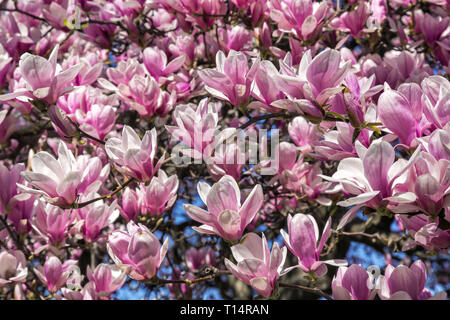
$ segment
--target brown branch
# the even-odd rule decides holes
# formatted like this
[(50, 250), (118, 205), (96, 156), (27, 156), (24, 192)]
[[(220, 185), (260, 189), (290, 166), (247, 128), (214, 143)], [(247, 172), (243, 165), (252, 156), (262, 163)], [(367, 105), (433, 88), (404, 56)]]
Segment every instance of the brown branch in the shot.
[(105, 199), (109, 199), (113, 196), (118, 193), (125, 188), (132, 182), (135, 180), (133, 179), (129, 179), (122, 185), (118, 187), (112, 192), (106, 195), (101, 196), (81, 203), (74, 203), (72, 206), (72, 208), (77, 209), (82, 208), (97, 201)]

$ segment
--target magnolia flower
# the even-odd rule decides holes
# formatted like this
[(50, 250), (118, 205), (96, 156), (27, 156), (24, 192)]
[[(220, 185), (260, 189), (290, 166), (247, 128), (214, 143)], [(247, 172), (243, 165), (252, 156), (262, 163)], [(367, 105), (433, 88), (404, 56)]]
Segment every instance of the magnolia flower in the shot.
[(186, 264), (188, 268), (192, 271), (199, 271), (202, 267), (207, 266), (211, 266), (215, 265), (216, 261), (215, 251), (213, 249), (204, 247), (197, 249), (191, 246), (186, 252)]
[(276, 281), (283, 274), (283, 268), (286, 258), (287, 252), (286, 247), (280, 249), (278, 243), (274, 242), (271, 252), (264, 234), (260, 237), (254, 233), (248, 233), (242, 238), (241, 243), (230, 247), (237, 264), (232, 263), (229, 259), (225, 258), (225, 264), (228, 270), (239, 279), (245, 283), (252, 286), (259, 295), (266, 297), (270, 297), (275, 287)]
[(321, 134), (315, 125), (310, 122), (302, 117), (296, 117), (289, 123), (288, 128), (289, 135), (292, 140), (300, 149), (304, 153), (312, 151), (312, 146), (320, 140)]
[(4, 186), (0, 190), (0, 213), (4, 214), (9, 211), (12, 207), (12, 203), (14, 198), (19, 194), (18, 189), (16, 183), (23, 183), (23, 178), (20, 173), (25, 170), (25, 166), (22, 164), (17, 164), (13, 166), (9, 169), (2, 163), (0, 163), (0, 180)]
[(423, 129), (423, 124), (420, 123), (423, 116), (423, 108), (421, 99), (422, 95), (422, 91), (418, 85), (414, 83), (410, 83), (406, 84), (402, 84), (395, 90), (390, 90), (387, 85), (384, 91), (379, 98), (378, 103), (378, 110), (382, 123), (390, 130), (399, 137), (400, 142), (408, 146), (411, 145), (415, 138), (420, 137), (424, 128)]
[(46, 261), (43, 267), (40, 265), (35, 268), (34, 267), (34, 271), (39, 278), (45, 285), (50, 292), (53, 293), (57, 292), (61, 287), (65, 285), (75, 266), (76, 261), (72, 260), (67, 260), (63, 265), (57, 257), (51, 255)]
[(0, 252), (0, 287), (13, 283), (21, 283), (26, 281), (27, 274), (28, 272), (26, 260), (24, 255), (21, 251), (17, 250), (13, 251), (5, 251)]
[(96, 295), (102, 297), (106, 297), (121, 288), (125, 282), (127, 277), (126, 274), (121, 271), (120, 268), (115, 265), (111, 265), (103, 263), (100, 263), (93, 271), (89, 265), (87, 268), (87, 276), (89, 280), (94, 283)]
[(235, 241), (241, 237), (247, 225), (252, 222), (263, 203), (263, 191), (260, 185), (255, 186), (241, 207), (241, 196), (239, 188), (236, 182), (231, 176), (225, 175), (216, 183), (212, 187), (204, 182), (198, 182), (197, 189), (202, 201), (208, 206), (208, 212), (196, 206), (189, 204), (185, 204), (184, 207), (189, 217), (203, 224), (201, 227), (193, 227), (193, 229), (201, 233), (211, 234), (220, 236), (226, 240)]
[(168, 75), (177, 71), (182, 67), (186, 59), (184, 55), (182, 55), (174, 59), (169, 63), (167, 63), (167, 57), (164, 51), (157, 48), (151, 47), (147, 47), (143, 52), (143, 62), (147, 70), (150, 74), (156, 81), (160, 83), (165, 81)]
[(161, 247), (159, 241), (148, 228), (141, 224), (136, 224), (131, 220), (127, 225), (127, 232), (121, 231), (115, 231), (109, 235), (107, 245), (108, 253), (115, 263), (127, 274), (132, 278), (139, 281), (153, 278), (156, 274), (167, 252), (169, 243), (169, 239), (167, 237)]
[(284, 230), (280, 230), (287, 248), (298, 258), (299, 265), (288, 268), (287, 271), (297, 268), (307, 273), (311, 273), (316, 277), (320, 277), (327, 273), (327, 269), (326, 264), (337, 266), (346, 266), (347, 262), (344, 260), (332, 260), (320, 261), (320, 254), (331, 232), (331, 216), (328, 220), (325, 226), (319, 241), (319, 232), (317, 224), (315, 220), (312, 216), (299, 213), (293, 216), (289, 215), (287, 223), (288, 227), (288, 234)]
[(142, 185), (138, 192), (140, 200), (141, 208), (143, 214), (149, 214), (153, 216), (159, 216), (165, 211), (172, 207), (176, 200), (179, 181), (177, 175), (173, 175), (169, 177), (167, 175), (163, 170), (158, 170), (158, 176), (153, 177), (148, 186)]
[(445, 300), (447, 296), (446, 292), (442, 291), (433, 296), (425, 287), (427, 277), (425, 264), (420, 260), (418, 260), (409, 267), (402, 265), (395, 268), (391, 265), (387, 265), (384, 276), (380, 276), (377, 282), (379, 286), (378, 296), (383, 300)]
[(122, 131), (122, 135), (120, 139), (114, 137), (107, 140), (105, 146), (107, 154), (117, 165), (117, 169), (125, 175), (133, 177), (144, 182), (149, 181), (162, 164), (164, 158), (163, 156), (154, 167), (154, 161), (157, 150), (157, 133), (155, 128), (146, 132), (142, 140), (139, 137), (131, 127), (125, 125)]
[(332, 20), (330, 24), (331, 27), (341, 31), (351, 32), (350, 33), (354, 38), (358, 38), (364, 30), (368, 19), (370, 16), (369, 3), (361, 2), (355, 10), (345, 12), (338, 17)]
[(327, 48), (312, 59), (311, 51), (309, 50), (303, 55), (297, 72), (292, 71), (279, 75), (279, 85), (288, 98), (274, 102), (270, 105), (280, 108), (298, 112), (298, 113), (310, 115), (314, 117), (322, 117), (322, 111), (316, 106), (326, 104), (328, 100), (336, 94), (345, 88), (341, 85), (351, 67), (351, 62), (343, 60), (339, 51)]
[(56, 45), (49, 57), (48, 61), (42, 57), (26, 53), (21, 56), (19, 63), (19, 68), (21, 76), (25, 79), (27, 87), (5, 95), (0, 95), (0, 101), (8, 101), (20, 97), (26, 97), (35, 100), (41, 100), (51, 104), (56, 103), (58, 97), (67, 93), (74, 88), (70, 85), (71, 82), (82, 68), (82, 64), (77, 64), (62, 72), (60, 66), (57, 65), (57, 58), (59, 45)]
[(69, 228), (73, 221), (75, 217), (71, 210), (64, 210), (56, 206), (49, 204), (44, 205), (40, 200), (36, 206), (36, 213), (33, 221), (33, 225), (34, 229), (50, 243), (54, 245), (62, 243), (66, 238)]
[(199, 75), (205, 84), (205, 89), (213, 96), (221, 100), (229, 101), (232, 105), (237, 106), (243, 105), (248, 99), (251, 92), (251, 85), (259, 64), (259, 60), (253, 63), (252, 67), (249, 70), (247, 58), (243, 53), (231, 50), (226, 58), (225, 55), (222, 51), (219, 51), (216, 56), (216, 69), (206, 69), (199, 71)]
[(337, 273), (333, 278), (332, 283), (332, 292), (335, 300), (370, 300), (374, 299), (377, 291), (373, 289), (374, 285), (373, 282), (372, 275), (359, 265), (354, 264), (349, 267), (339, 267)]
[[(97, 201), (91, 204), (77, 210), (80, 221), (82, 234), (85, 241), (90, 242), (94, 242), (99, 236), (102, 229), (108, 225), (112, 223), (118, 218), (119, 214), (119, 210), (116, 210), (117, 204), (117, 200), (110, 204), (109, 206), (102, 201)], [(81, 202), (88, 201), (97, 197), (97, 194), (91, 194), (81, 198)]]
[(133, 190), (129, 188), (126, 188), (122, 193), (122, 205), (120, 209), (120, 213), (126, 220), (127, 221), (134, 220), (139, 213), (140, 212), (139, 199), (138, 195), (137, 195), (136, 191)]
[(444, 128), (446, 124), (450, 121), (450, 113), (448, 112), (450, 101), (450, 82), (444, 77), (435, 75), (425, 78), (421, 83), (421, 87), (423, 91), (422, 101), (425, 105), (423, 111), (427, 119), (437, 127), (440, 128)]
[(328, 14), (329, 8), (327, 2), (324, 1), (319, 3), (308, 0), (293, 1), (291, 0), (270, 0), (267, 4), (269, 8), (271, 19), (277, 23), (280, 30), (286, 32), (293, 32), (296, 36), (302, 40), (309, 40), (318, 34), (323, 24), (322, 21)]
[(227, 128), (218, 134), (216, 132), (219, 128), (218, 124), (219, 116), (219, 111), (220, 103), (210, 103), (207, 97), (200, 101), (198, 105), (190, 103), (185, 105), (178, 105), (175, 109), (172, 116), (176, 126), (165, 125), (168, 132), (176, 139), (189, 148), (182, 150), (182, 153), (195, 159), (208, 158), (212, 152), (215, 146), (221, 143), (235, 132), (235, 128)]
[(21, 184), (17, 184), (24, 192), (41, 195), (49, 202), (53, 204), (64, 208), (72, 205), (80, 194), (94, 192), (98, 189), (109, 174), (109, 165), (102, 167), (101, 162), (99, 158), (90, 158), (87, 156), (81, 156), (76, 159), (73, 154), (69, 151), (65, 143), (60, 140), (58, 150), (58, 160), (47, 152), (43, 151), (39, 152), (32, 157), (31, 162), (32, 172), (21, 172), (25, 179), (30, 185), (38, 189), (33, 189)]
[(418, 148), (408, 161), (401, 159), (395, 162), (395, 153), (394, 148), (387, 142), (380, 139), (373, 141), (368, 149), (357, 143), (357, 148), (360, 158), (348, 158), (344, 159), (339, 163), (337, 171), (330, 177), (319, 175), (321, 177), (329, 181), (341, 183), (343, 189), (347, 192), (355, 196), (343, 201), (338, 202), (338, 205), (346, 207), (354, 206), (343, 217), (337, 229), (341, 228), (355, 217), (359, 209), (363, 206), (367, 206), (376, 209), (383, 205), (394, 204), (407, 204), (416, 201), (416, 195), (411, 192), (397, 192), (395, 188), (399, 184), (403, 183), (406, 178), (407, 170), (414, 164), (420, 152), (420, 148)]

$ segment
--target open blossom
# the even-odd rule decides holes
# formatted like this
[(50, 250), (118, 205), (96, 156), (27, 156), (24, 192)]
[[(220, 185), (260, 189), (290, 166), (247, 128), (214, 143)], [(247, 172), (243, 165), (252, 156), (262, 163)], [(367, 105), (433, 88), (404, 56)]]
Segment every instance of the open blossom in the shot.
[(220, 147), (215, 149), (214, 156), (211, 160), (212, 163), (208, 163), (207, 168), (210, 175), (217, 181), (225, 175), (230, 175), (237, 181), (240, 179), (245, 162), (248, 158), (248, 153), (245, 152), (239, 144), (240, 143), (233, 143), (235, 142), (224, 145), (220, 145)]
[(19, 64), (19, 68), (21, 75), (26, 81), (26, 88), (18, 90), (14, 92), (0, 96), (0, 101), (6, 101), (20, 97), (26, 97), (35, 100), (41, 100), (51, 104), (56, 102), (59, 96), (63, 95), (74, 88), (69, 85), (83, 66), (80, 64), (73, 66), (62, 72), (57, 64), (57, 58), (59, 46), (57, 45), (53, 50), (48, 60), (42, 57), (26, 53), (22, 55)]
[(93, 271), (88, 265), (87, 272), (87, 276), (89, 280), (94, 283), (95, 287), (95, 291), (98, 296), (106, 297), (110, 295), (122, 287), (126, 280), (126, 274), (121, 271), (120, 268), (115, 265), (111, 265), (103, 263), (100, 263)]
[(405, 191), (413, 192), (416, 196), (416, 202), (407, 205), (405, 208), (394, 208), (393, 211), (398, 213), (402, 212), (421, 211), (429, 215), (436, 217), (443, 208), (448, 207), (448, 202), (450, 199), (450, 161), (446, 159), (437, 160), (430, 154), (426, 152), (422, 152), (408, 171), (408, 178), (404, 185)]
[(247, 108), (252, 108), (257, 109), (262, 111), (273, 112), (279, 111), (279, 109), (273, 106), (272, 103), (285, 98), (285, 94), (281, 90), (278, 79), (279, 73), (275, 66), (274, 66), (272, 62), (263, 59), (260, 63), (255, 74), (254, 81), (251, 94), (259, 101), (254, 101), (249, 104)]
[[(119, 211), (116, 209), (117, 205), (116, 200), (111, 205), (107, 205), (102, 201), (97, 201), (84, 207), (77, 210), (77, 213), (80, 220), (81, 227), (81, 231), (84, 237), (87, 242), (94, 242), (99, 236), (102, 229), (108, 225), (112, 223), (117, 219), (119, 215)], [(91, 194), (81, 198), (81, 202), (89, 201), (99, 196), (95, 194)]]
[(168, 63), (166, 54), (164, 51), (157, 48), (147, 47), (143, 52), (143, 62), (147, 70), (154, 79), (159, 83), (164, 82), (169, 75), (177, 71), (182, 67), (186, 59), (184, 55), (177, 57)]
[(401, 224), (403, 230), (407, 230), (409, 235), (414, 239), (408, 239), (401, 249), (405, 251), (418, 245), (422, 246), (428, 250), (443, 251), (445, 254), (450, 244), (450, 230), (443, 230), (438, 227), (440, 218), (435, 218), (433, 221), (431, 216), (423, 214), (416, 214), (412, 216), (408, 216), (403, 214), (399, 214), (395, 217)]
[(339, 267), (337, 273), (333, 278), (332, 285), (331, 284), (334, 300), (371, 300), (375, 298), (376, 290), (373, 289), (374, 285), (372, 275), (361, 266), (356, 264), (354, 264), (349, 267)]
[(73, 154), (69, 151), (65, 143), (60, 141), (58, 149), (58, 159), (55, 159), (50, 153), (43, 151), (39, 152), (32, 157), (31, 162), (32, 172), (23, 172), (22, 174), (27, 182), (36, 189), (21, 184), (17, 184), (24, 192), (41, 195), (49, 202), (60, 207), (69, 207), (74, 203), (78, 195), (97, 191), (109, 173), (109, 165), (102, 168), (101, 162), (99, 158), (90, 158), (87, 156), (81, 156), (76, 159)]
[(65, 285), (67, 281), (73, 270), (76, 261), (71, 260), (67, 260), (62, 264), (59, 258), (55, 256), (50, 256), (46, 261), (43, 267), (40, 265), (36, 267), (34, 271), (38, 276), (40, 280), (44, 283), (49, 291), (53, 293), (57, 292), (61, 287)]
[[(357, 156), (356, 144), (352, 142), (353, 135), (355, 130), (349, 123), (337, 122), (335, 130), (329, 130), (323, 134), (323, 139), (313, 142), (313, 151), (312, 156), (320, 160), (340, 160), (351, 157)], [(356, 141), (366, 147), (370, 147), (370, 132), (366, 129), (360, 130), (360, 132)]]
[(302, 117), (296, 117), (290, 122), (288, 127), (289, 135), (293, 142), (299, 147), (302, 152), (308, 152), (312, 151), (312, 145), (316, 143), (320, 139), (321, 135), (316, 126), (304, 118)]
[(421, 87), (423, 91), (422, 101), (425, 103), (423, 111), (427, 119), (437, 127), (443, 129), (450, 120), (449, 106), (450, 102), (450, 82), (444, 77), (436, 75), (425, 78), (421, 83)]
[(337, 229), (339, 229), (355, 217), (359, 209), (364, 205), (376, 209), (383, 205), (386, 205), (390, 203), (405, 204), (415, 201), (416, 197), (414, 193), (401, 191), (397, 192), (396, 185), (404, 182), (408, 170), (415, 162), (420, 152), (420, 148), (418, 148), (408, 161), (404, 159), (395, 160), (395, 153), (394, 148), (387, 142), (380, 139), (373, 141), (367, 150), (361, 144), (358, 153), (361, 158), (348, 158), (344, 159), (339, 163), (337, 171), (332, 177), (320, 176), (327, 180), (340, 183), (343, 189), (349, 193), (356, 196), (340, 202), (337, 204), (346, 207), (353, 206), (342, 219)]
[(171, 208), (176, 201), (179, 182), (177, 175), (173, 175), (169, 177), (167, 175), (163, 170), (158, 170), (158, 176), (153, 177), (148, 186), (142, 185), (137, 192), (139, 196), (140, 200), (139, 204), (143, 214), (148, 214), (152, 216), (159, 216), (163, 214), (163, 212)]
[(320, 255), (325, 244), (331, 232), (331, 216), (328, 220), (320, 238), (317, 223), (312, 216), (299, 213), (293, 216), (289, 215), (287, 220), (288, 232), (287, 234), (283, 229), (281, 232), (287, 247), (298, 259), (298, 265), (289, 268), (287, 269), (298, 268), (307, 273), (312, 273), (316, 277), (320, 277), (327, 273), (327, 268), (325, 264), (328, 264), (338, 266), (347, 265), (347, 262), (342, 260), (332, 260), (320, 261)]
[(218, 124), (219, 116), (219, 110), (220, 104), (209, 102), (208, 97), (200, 101), (198, 105), (193, 104), (179, 105), (175, 108), (172, 116), (176, 126), (165, 125), (167, 130), (172, 136), (183, 144), (187, 148), (181, 151), (183, 154), (196, 159), (208, 158), (216, 145), (222, 142), (234, 132), (235, 128), (227, 128), (223, 130), (218, 134), (216, 132), (219, 128)]
[(133, 279), (138, 280), (150, 279), (155, 276), (167, 252), (169, 243), (169, 239), (167, 237), (161, 247), (159, 241), (148, 228), (141, 224), (136, 224), (131, 221), (127, 225), (127, 232), (121, 231), (115, 231), (109, 235), (107, 247), (109, 255), (119, 267)]
[(416, 260), (410, 267), (403, 265), (394, 268), (392, 265), (387, 265), (384, 276), (380, 276), (377, 282), (379, 286), (378, 296), (383, 300), (445, 300), (447, 296), (445, 291), (441, 291), (434, 296), (425, 288), (426, 281), (427, 279), (426, 268), (424, 264), (421, 260)]
[(199, 227), (193, 227), (193, 229), (201, 233), (218, 235), (227, 240), (232, 241), (238, 240), (242, 235), (247, 225), (252, 222), (263, 203), (263, 191), (260, 185), (255, 186), (241, 206), (241, 196), (239, 188), (235, 180), (230, 176), (226, 175), (211, 187), (211, 186), (204, 182), (198, 182), (197, 189), (202, 201), (208, 206), (208, 211), (190, 204), (185, 204), (184, 207), (188, 215), (193, 219), (204, 224)]
[(24, 254), (20, 250), (8, 251), (5, 250), (0, 252), (0, 287), (13, 283), (20, 283), (25, 282), (28, 272), (26, 260)]
[(221, 51), (219, 51), (216, 56), (216, 69), (206, 69), (199, 71), (199, 75), (205, 84), (205, 89), (216, 98), (230, 102), (232, 105), (237, 106), (243, 105), (249, 98), (251, 91), (251, 85), (255, 76), (259, 63), (258, 59), (249, 70), (247, 58), (242, 52), (231, 50), (226, 58), (225, 54)]
[(357, 8), (354, 10), (345, 12), (338, 17), (333, 20), (330, 24), (331, 27), (341, 31), (345, 31), (350, 32), (353, 38), (358, 38), (364, 30), (367, 21), (370, 16), (369, 6), (367, 2), (361, 1)]
[(293, 32), (296, 36), (302, 40), (308, 40), (316, 36), (320, 32), (322, 25), (322, 21), (328, 14), (329, 9), (328, 4), (324, 1), (319, 3), (309, 0), (269, 0), (268, 4), (270, 11), (270, 17), (277, 23), (280, 30), (286, 32)]
[(282, 273), (287, 253), (286, 247), (280, 249), (278, 243), (274, 242), (271, 252), (264, 234), (260, 237), (255, 233), (247, 233), (244, 237), (240, 244), (235, 245), (230, 248), (237, 264), (232, 263), (229, 259), (225, 258), (225, 265), (235, 276), (245, 283), (252, 286), (258, 294), (265, 297), (269, 297), (273, 291), (277, 280)]
[(283, 92), (287, 95), (287, 99), (277, 101), (272, 103), (273, 106), (292, 111), (317, 117), (322, 117), (322, 111), (318, 108), (316, 104), (323, 105), (336, 94), (345, 88), (341, 85), (350, 69), (352, 62), (343, 60), (339, 51), (327, 48), (313, 58), (310, 49), (303, 54), (297, 73), (293, 70), (288, 73), (279, 74), (279, 84)]
[(146, 132), (142, 140), (139, 137), (131, 127), (124, 125), (120, 139), (114, 137), (107, 140), (105, 147), (107, 153), (111, 160), (118, 164), (117, 169), (124, 174), (144, 182), (149, 181), (158, 170), (162, 164), (164, 157), (161, 158), (155, 165), (154, 162), (157, 150), (157, 137), (156, 128)]

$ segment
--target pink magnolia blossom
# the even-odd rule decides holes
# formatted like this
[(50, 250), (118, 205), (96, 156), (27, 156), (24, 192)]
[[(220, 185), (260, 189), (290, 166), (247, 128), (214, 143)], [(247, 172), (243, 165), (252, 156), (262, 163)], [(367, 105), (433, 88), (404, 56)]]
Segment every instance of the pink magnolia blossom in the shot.
[(230, 175), (237, 181), (240, 179), (245, 162), (248, 158), (248, 153), (246, 153), (238, 143), (230, 143), (223, 146), (221, 144), (222, 148), (216, 148), (214, 155), (212, 159), (212, 163), (208, 164), (207, 168), (210, 175), (217, 181), (225, 175)]
[(26, 260), (24, 254), (20, 250), (8, 251), (5, 250), (0, 252), (0, 287), (14, 283), (21, 283), (25, 282), (28, 272)]
[(382, 123), (390, 130), (399, 137), (400, 142), (408, 146), (410, 146), (415, 138), (421, 137), (424, 125), (420, 122), (423, 116), (423, 106), (421, 101), (422, 91), (418, 84), (411, 83), (400, 85), (396, 91), (386, 88), (379, 98), (378, 103), (378, 110)]
[(339, 51), (328, 48), (313, 58), (310, 50), (306, 51), (302, 58), (296, 74), (293, 69), (289, 74), (281, 74), (279, 77), (279, 83), (283, 92), (287, 95), (288, 99), (279, 101), (271, 104), (277, 107), (316, 117), (322, 117), (322, 111), (318, 108), (316, 104), (323, 105), (332, 97), (343, 89), (342, 83), (350, 69), (351, 62), (343, 60)]
[(163, 83), (169, 75), (179, 70), (183, 65), (185, 61), (185, 56), (183, 55), (177, 57), (168, 63), (166, 54), (164, 51), (157, 48), (147, 47), (143, 52), (143, 61), (145, 66), (147, 70), (154, 79), (159, 83)]
[(102, 167), (100, 159), (96, 157), (92, 158), (88, 156), (81, 156), (76, 159), (73, 154), (69, 151), (65, 143), (61, 141), (58, 148), (59, 157), (56, 160), (50, 153), (43, 151), (39, 152), (32, 157), (31, 162), (32, 172), (23, 172), (22, 174), (27, 182), (36, 189), (21, 184), (17, 184), (24, 192), (41, 195), (49, 202), (60, 207), (70, 207), (75, 201), (78, 195), (97, 191), (109, 173), (109, 165)]
[(34, 268), (34, 271), (50, 292), (53, 293), (57, 292), (61, 287), (65, 286), (68, 279), (72, 272), (75, 265), (75, 261), (71, 260), (67, 260), (62, 264), (59, 258), (55, 256), (50, 256), (46, 261), (43, 267), (40, 265)]
[(417, 214), (410, 216), (402, 214), (397, 214), (396, 218), (402, 225), (402, 229), (407, 230), (413, 239), (408, 239), (402, 248), (403, 251), (410, 249), (417, 245), (422, 246), (428, 250), (442, 251), (445, 253), (450, 245), (450, 230), (442, 230), (438, 227), (440, 218), (433, 219), (429, 216), (424, 214)]
[(280, 30), (286, 32), (292, 32), (299, 38), (303, 40), (308, 40), (315, 37), (319, 34), (323, 24), (322, 21), (328, 14), (329, 8), (327, 2), (316, 2), (309, 0), (271, 0), (267, 2), (270, 12), (270, 17), (277, 23)]
[(214, 250), (210, 248), (203, 247), (198, 249), (191, 247), (186, 252), (186, 264), (188, 268), (192, 271), (197, 271), (201, 270), (204, 266), (214, 266), (216, 263), (216, 255)]
[[(77, 213), (80, 220), (81, 227), (81, 231), (84, 239), (88, 242), (93, 242), (98, 239), (100, 233), (103, 228), (112, 223), (117, 219), (119, 215), (119, 211), (116, 209), (117, 205), (116, 200), (111, 205), (107, 205), (102, 201), (97, 201), (91, 204), (77, 210)], [(81, 197), (81, 202), (89, 201), (99, 196), (96, 194), (91, 194), (87, 196)]]
[(373, 289), (374, 285), (372, 275), (361, 266), (356, 264), (354, 264), (349, 267), (339, 267), (337, 273), (333, 278), (332, 285), (331, 284), (334, 300), (370, 300), (374, 299), (377, 291)]
[(258, 67), (254, 78), (254, 82), (251, 94), (259, 101), (254, 101), (249, 104), (248, 108), (252, 108), (268, 112), (276, 112), (281, 110), (272, 105), (272, 103), (285, 98), (285, 94), (281, 90), (278, 79), (279, 73), (276, 67), (269, 61), (265, 60), (260, 63)]
[(316, 277), (321, 277), (327, 273), (327, 269), (326, 264), (334, 265), (336, 266), (347, 265), (346, 260), (332, 260), (320, 261), (320, 254), (331, 232), (331, 216), (328, 220), (325, 226), (319, 241), (319, 232), (317, 224), (314, 218), (310, 215), (298, 213), (293, 216), (289, 215), (287, 220), (288, 232), (287, 234), (283, 229), (281, 232), (287, 247), (298, 259), (298, 265), (288, 268), (287, 271), (297, 267), (304, 272), (312, 274)]
[(229, 259), (225, 258), (225, 264), (228, 270), (239, 279), (245, 283), (252, 286), (258, 294), (267, 298), (271, 295), (275, 287), (276, 282), (283, 273), (283, 269), (287, 253), (286, 247), (280, 249), (278, 243), (274, 242), (271, 252), (264, 234), (260, 237), (255, 233), (247, 233), (244, 237), (240, 244), (235, 245), (231, 247), (232, 254), (237, 264), (232, 263)]
[(102, 297), (106, 297), (110, 295), (122, 287), (126, 280), (126, 274), (121, 271), (120, 268), (115, 265), (111, 265), (103, 263), (98, 265), (93, 271), (88, 265), (87, 272), (87, 276), (89, 280), (94, 283), (96, 295)]
[(216, 144), (220, 143), (234, 132), (234, 128), (228, 128), (217, 134), (219, 116), (218, 112), (220, 104), (207, 101), (210, 101), (206, 98), (200, 101), (198, 105), (192, 104), (182, 105), (178, 105), (173, 112), (173, 119), (177, 126), (172, 126), (166, 125), (167, 131), (176, 139), (184, 144), (188, 149), (182, 151), (182, 153), (195, 159), (207, 158), (212, 152)]
[(41, 235), (51, 244), (56, 245), (64, 243), (65, 240), (69, 231), (69, 228), (75, 218), (75, 214), (70, 210), (64, 210), (56, 206), (49, 204), (44, 205), (41, 201), (37, 205), (36, 214), (33, 221), (33, 225), (40, 235)]
[(171, 208), (176, 201), (179, 182), (178, 177), (175, 175), (168, 177), (166, 173), (162, 170), (158, 170), (158, 176), (153, 177), (148, 186), (142, 185), (137, 192), (139, 194), (141, 211), (144, 215), (148, 214), (152, 216), (159, 216), (163, 214), (163, 212)]
[[(316, 158), (322, 160), (340, 160), (351, 157), (357, 156), (356, 144), (352, 142), (354, 132), (354, 128), (349, 123), (337, 122), (335, 130), (330, 130), (324, 133), (321, 140), (314, 142), (313, 147), (314, 152), (311, 154)], [(365, 147), (370, 147), (370, 133), (366, 128), (360, 131), (357, 140), (358, 142)]]
[(231, 176), (225, 175), (216, 183), (212, 187), (204, 182), (198, 182), (197, 189), (202, 201), (208, 206), (208, 212), (191, 204), (185, 204), (184, 207), (188, 215), (194, 220), (204, 224), (199, 227), (193, 227), (193, 229), (201, 233), (216, 235), (220, 236), (226, 240), (235, 241), (241, 237), (247, 225), (253, 221), (263, 202), (263, 192), (260, 185), (255, 186), (241, 206), (241, 196), (239, 188), (235, 180)]
[(121, 231), (115, 231), (109, 235), (107, 247), (109, 255), (122, 271), (129, 275), (132, 279), (139, 280), (150, 279), (155, 276), (166, 254), (170, 240), (167, 237), (161, 247), (158, 239), (152, 234), (148, 228), (141, 224), (136, 224), (130, 220), (127, 225), (127, 232)]
[(70, 85), (71, 82), (81, 69), (81, 64), (76, 65), (62, 72), (57, 64), (57, 58), (59, 46), (57, 45), (53, 50), (48, 60), (42, 57), (26, 53), (22, 55), (19, 64), (20, 75), (25, 79), (27, 87), (23, 89), (19, 89), (14, 92), (0, 96), (0, 101), (6, 101), (20, 97), (25, 97), (36, 100), (41, 100), (51, 104), (56, 102), (59, 96), (61, 96), (73, 89)]
[(338, 230), (355, 217), (359, 209), (364, 205), (376, 209), (383, 205), (385, 206), (390, 203), (399, 204), (407, 204), (415, 201), (416, 195), (410, 192), (396, 191), (395, 186), (403, 182), (406, 177), (407, 171), (415, 162), (420, 152), (419, 147), (407, 162), (404, 158), (394, 162), (395, 156), (394, 148), (387, 142), (380, 139), (373, 141), (367, 150), (361, 144), (358, 151), (359, 158), (347, 158), (341, 161), (335, 174), (332, 177), (320, 176), (329, 181), (341, 183), (343, 189), (349, 193), (357, 196), (339, 202), (338, 205), (346, 207), (353, 206), (342, 219), (338, 227)]
[(395, 268), (391, 265), (386, 266), (385, 275), (379, 277), (378, 281), (379, 287), (378, 296), (383, 300), (445, 300), (447, 295), (445, 291), (441, 291), (434, 296), (425, 288), (427, 277), (425, 264), (420, 260), (418, 260), (409, 267), (402, 265)]
[(124, 174), (144, 182), (149, 181), (162, 165), (163, 157), (154, 165), (154, 161), (157, 150), (157, 134), (155, 129), (146, 132), (142, 140), (139, 137), (131, 127), (124, 125), (122, 132), (122, 136), (119, 138), (109, 138), (106, 142), (105, 148), (109, 158), (118, 165), (118, 170)]
[(242, 52), (231, 50), (226, 58), (225, 54), (221, 51), (219, 51), (216, 56), (216, 69), (206, 69), (199, 71), (199, 75), (205, 84), (205, 89), (216, 98), (230, 102), (232, 105), (237, 106), (243, 105), (249, 98), (251, 91), (251, 85), (259, 64), (259, 60), (255, 61), (249, 70), (247, 58)]
[(127, 188), (123, 191), (122, 196), (122, 205), (120, 209), (120, 214), (125, 218), (127, 222), (131, 220), (134, 220), (140, 212), (139, 197), (137, 193), (133, 190), (129, 188)]
[(361, 1), (356, 9), (351, 11), (347, 11), (342, 14), (331, 22), (330, 25), (332, 28), (336, 28), (337, 30), (349, 32), (355, 38), (359, 38), (364, 29), (367, 21), (370, 16), (369, 5), (367, 2)]
[(448, 111), (450, 103), (450, 82), (445, 78), (441, 76), (432, 76), (426, 78), (421, 82), (421, 86), (423, 91), (422, 100), (425, 105), (423, 111), (427, 119), (437, 127), (442, 129), (450, 120), (450, 114)]
[(4, 187), (0, 189), (0, 211), (3, 215), (7, 212), (11, 210), (12, 204), (11, 202), (19, 193), (16, 183), (23, 183), (24, 180), (21, 174), (25, 169), (25, 166), (22, 164), (17, 164), (11, 167), (12, 168), (8, 168), (2, 163), (0, 163), (0, 182)]
[(301, 151), (306, 153), (312, 151), (312, 145), (319, 141), (321, 134), (318, 130), (316, 126), (304, 118), (302, 117), (296, 117), (290, 122), (288, 127), (289, 135), (293, 142), (299, 147)]

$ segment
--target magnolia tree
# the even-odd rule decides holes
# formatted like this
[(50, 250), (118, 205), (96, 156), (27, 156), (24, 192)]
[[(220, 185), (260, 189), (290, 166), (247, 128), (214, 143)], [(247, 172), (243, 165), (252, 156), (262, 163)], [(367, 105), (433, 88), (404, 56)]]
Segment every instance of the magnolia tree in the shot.
[(312, 1), (308, 0), (103, 0), (91, 1), (5, 0), (0, 5), (0, 297), (4, 299), (118, 299), (127, 298), (176, 299), (235, 298), (368, 300), (373, 299), (446, 299), (449, 272), (450, 220), (450, 25), (449, 0)]

